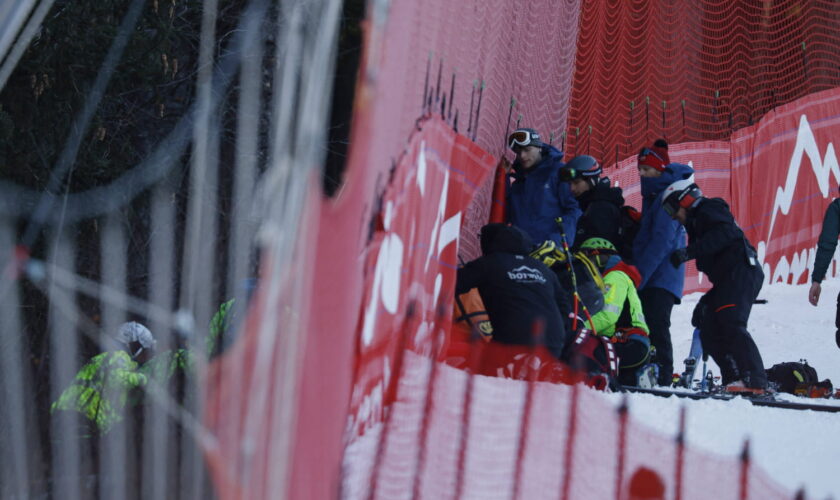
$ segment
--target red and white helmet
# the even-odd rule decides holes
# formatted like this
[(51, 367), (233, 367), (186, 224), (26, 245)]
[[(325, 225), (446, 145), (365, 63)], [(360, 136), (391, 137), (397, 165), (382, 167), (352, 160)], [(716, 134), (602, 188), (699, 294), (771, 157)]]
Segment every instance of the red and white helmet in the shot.
[(693, 207), (703, 195), (699, 187), (694, 181), (694, 174), (686, 179), (679, 180), (673, 183), (666, 188), (663, 193), (663, 207), (668, 215), (672, 216), (680, 207), (688, 209)]

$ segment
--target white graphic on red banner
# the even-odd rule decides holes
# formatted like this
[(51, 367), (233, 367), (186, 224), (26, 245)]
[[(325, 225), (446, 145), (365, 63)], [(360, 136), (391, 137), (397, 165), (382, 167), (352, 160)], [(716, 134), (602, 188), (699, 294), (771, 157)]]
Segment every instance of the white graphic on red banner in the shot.
[(803, 157), (807, 156), (809, 160), (823, 198), (828, 197), (830, 188), (829, 175), (833, 174), (834, 180), (840, 182), (840, 171), (832, 142), (828, 142), (824, 158), (820, 155), (820, 151), (806, 115), (800, 117), (798, 131), (794, 148), (787, 170), (787, 177), (784, 187), (779, 187), (774, 201), (773, 212), (769, 229), (765, 241), (771, 241), (773, 229), (778, 213), (788, 214), (793, 201)]

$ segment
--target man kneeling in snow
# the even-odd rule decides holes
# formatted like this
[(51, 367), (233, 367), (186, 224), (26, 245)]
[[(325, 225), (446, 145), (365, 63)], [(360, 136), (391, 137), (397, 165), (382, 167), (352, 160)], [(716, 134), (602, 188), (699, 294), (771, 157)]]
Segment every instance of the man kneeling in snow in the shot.
[[(493, 340), (488, 347), (493, 353), (493, 347), (514, 346), (524, 346), (524, 349), (508, 349), (511, 358), (530, 351), (530, 346), (543, 344), (555, 359), (559, 359), (568, 340), (564, 320), (570, 313), (570, 304), (568, 294), (561, 286), (555, 274), (542, 263), (528, 255), (532, 245), (528, 236), (520, 229), (513, 226), (495, 223), (486, 225), (481, 229), (480, 240), (483, 256), (468, 263), (457, 271), (456, 293), (461, 294), (478, 287), (493, 326)], [(507, 364), (506, 360), (498, 359), (499, 364)]]
[(610, 242), (602, 238), (589, 238), (581, 244), (580, 248), (597, 266), (602, 275), (606, 289), (603, 308), (590, 319), (588, 327), (596, 334), (608, 338), (613, 345), (619, 359), (618, 370), (618, 381), (623, 385), (636, 385), (653, 386), (656, 381), (656, 374), (648, 371), (647, 363), (649, 359), (650, 346), (649, 333), (636, 287), (641, 281), (641, 276), (636, 268), (622, 261), (615, 246)]

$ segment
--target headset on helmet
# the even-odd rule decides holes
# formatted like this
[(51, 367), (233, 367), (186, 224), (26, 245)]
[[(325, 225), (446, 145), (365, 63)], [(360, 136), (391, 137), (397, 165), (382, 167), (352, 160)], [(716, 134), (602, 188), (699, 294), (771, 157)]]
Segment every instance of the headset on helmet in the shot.
[(680, 207), (688, 209), (694, 206), (699, 199), (703, 197), (702, 192), (697, 184), (694, 183), (694, 177), (693, 175), (688, 178), (677, 181), (668, 186), (663, 193), (663, 207), (668, 215), (672, 216), (677, 212)]
[(595, 181), (602, 172), (602, 167), (593, 156), (586, 155), (581, 155), (573, 158), (560, 169), (560, 179), (567, 182), (577, 178), (583, 178), (588, 180)]

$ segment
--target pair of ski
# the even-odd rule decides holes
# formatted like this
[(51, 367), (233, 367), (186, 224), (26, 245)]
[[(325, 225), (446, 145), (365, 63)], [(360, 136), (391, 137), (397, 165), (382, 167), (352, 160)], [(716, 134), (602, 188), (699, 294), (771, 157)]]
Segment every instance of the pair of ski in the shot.
[(753, 405), (786, 409), (819, 411), (840, 413), (840, 405), (835, 405), (783, 400), (777, 398), (771, 394), (758, 395), (725, 393), (719, 392), (702, 392), (684, 389), (659, 387), (653, 388), (643, 388), (631, 386), (622, 386), (622, 390), (635, 393), (643, 393), (663, 397), (677, 397), (697, 400), (708, 399), (727, 401), (740, 397), (748, 401)]
[[(789, 409), (834, 412), (840, 412), (840, 405), (817, 404), (817, 403), (781, 400), (770, 394), (757, 395), (746, 393), (723, 393), (720, 386), (715, 386), (711, 371), (706, 372), (706, 363), (707, 357), (703, 352), (699, 330), (695, 329), (689, 354), (685, 361), (685, 369), (676, 383), (677, 387), (673, 388), (661, 387), (650, 387), (622, 386), (622, 390), (629, 392), (644, 393), (664, 397), (669, 397), (673, 396), (698, 400), (703, 399), (710, 399), (728, 401), (740, 396), (749, 401), (754, 405)], [(701, 377), (696, 382), (694, 378), (697, 368), (702, 363)]]

